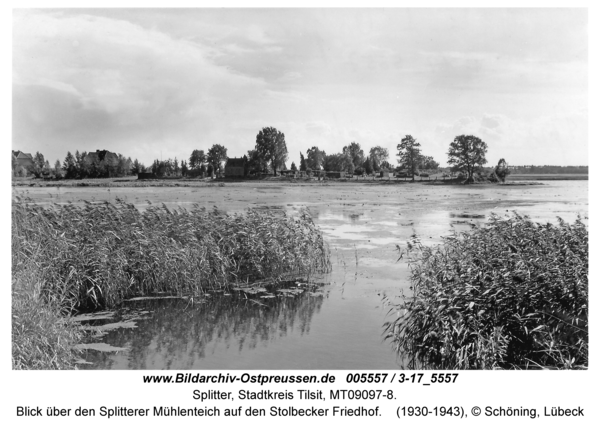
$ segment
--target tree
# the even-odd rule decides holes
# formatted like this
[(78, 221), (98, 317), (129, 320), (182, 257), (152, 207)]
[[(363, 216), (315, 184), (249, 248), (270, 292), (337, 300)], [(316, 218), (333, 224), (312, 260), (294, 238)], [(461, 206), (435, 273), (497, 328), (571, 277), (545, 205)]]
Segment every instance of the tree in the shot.
[(175, 176), (180, 176), (181, 169), (178, 161), (176, 157), (175, 157), (173, 161), (173, 169)]
[(46, 160), (44, 164), (43, 170), (43, 174), (46, 176), (48, 176), (53, 173), (53, 169), (52, 169), (50, 164), (48, 160)]
[(207, 160), (205, 155), (204, 150), (199, 150), (195, 149), (192, 153), (189, 160), (189, 166), (191, 170), (195, 170), (200, 168), (200, 166), (204, 164)]
[(306, 171), (307, 169), (307, 167), (305, 159), (302, 153), (300, 153), (300, 171)]
[(370, 160), (371, 158), (372, 166), (374, 171), (377, 172), (380, 170), (380, 166), (379, 162), (378, 162), (376, 157), (369, 156)]
[(504, 158), (501, 158), (498, 163), (494, 170), (494, 173), (500, 182), (505, 182), (506, 178), (510, 173), (510, 168), (509, 170), (508, 165)]
[(12, 158), (12, 176), (18, 176), (18, 172), (19, 166), (15, 155), (13, 151)]
[(363, 164), (363, 166), (364, 170), (367, 175), (371, 175), (373, 171), (373, 169), (372, 160), (369, 158), (371, 157), (367, 157)]
[(215, 173), (220, 172), (223, 168), (223, 162), (227, 160), (227, 149), (223, 146), (218, 144), (214, 144), (209, 150), (206, 158), (208, 163), (212, 165)]
[(65, 176), (65, 178), (70, 179), (76, 178), (77, 176), (77, 170), (75, 158), (69, 151), (67, 154), (63, 163), (63, 168)]
[(37, 178), (41, 177), (43, 172), (46, 165), (46, 162), (43, 155), (39, 152), (36, 152), (35, 156), (33, 158), (33, 165), (28, 166), (28, 171), (34, 175)]
[(384, 161), (380, 164), (380, 168), (383, 170), (393, 170), (394, 168), (388, 161)]
[(354, 173), (354, 165), (350, 157), (347, 153), (335, 153), (337, 154), (326, 155), (324, 162), (324, 169), (327, 171), (344, 171), (350, 173)]
[(313, 170), (321, 170), (322, 166), (324, 169), (324, 162), (326, 155), (326, 153), (315, 146), (311, 147), (313, 148), (307, 150), (306, 166)]
[(481, 169), (482, 166), (487, 163), (485, 156), (487, 149), (487, 144), (478, 137), (471, 135), (461, 135), (456, 137), (450, 144), (448, 155), (448, 164), (451, 165), (453, 170), (463, 172), (467, 177), (466, 183), (474, 182), (473, 177), (474, 173)]
[(256, 141), (256, 145), (255, 149), (258, 153), (260, 157), (268, 162), (273, 170), (273, 174), (276, 175), (277, 168), (279, 168), (284, 164), (288, 157), (288, 153), (284, 134), (273, 127), (265, 127), (257, 134)]
[(422, 156), (421, 163), (421, 168), (427, 170), (437, 170), (439, 166), (439, 163), (434, 160), (432, 156)]
[(266, 160), (261, 157), (257, 150), (249, 150), (247, 155), (248, 163), (248, 172), (253, 172), (266, 173), (268, 170), (268, 165)]
[(80, 154), (78, 150), (76, 150), (75, 155), (75, 159), (76, 173), (77, 177), (82, 178), (86, 176), (87, 176), (87, 166), (85, 161), (86, 155), (87, 157), (87, 152), (83, 152), (81, 153)]
[(54, 166), (54, 170), (53, 171), (56, 178), (61, 178), (62, 176), (61, 162), (57, 159)]
[(411, 135), (406, 135), (397, 146), (398, 152), (397, 156), (399, 164), (410, 173), (412, 177), (412, 181), (414, 181), (414, 177), (418, 172), (418, 168), (422, 158), (421, 154), (420, 145)]
[(386, 164), (389, 157), (389, 150), (380, 146), (375, 146), (370, 149), (369, 155), (373, 161), (374, 165), (377, 164), (378, 168), (377, 170), (384, 167), (384, 161)]
[(145, 169), (144, 165), (139, 162), (137, 158), (133, 161), (131, 172), (132, 172), (132, 174), (136, 175), (145, 171)]
[(290, 169), (295, 172), (298, 170), (295, 164), (295, 162), (292, 162), (291, 167)]
[(185, 160), (181, 160), (181, 172), (183, 177), (187, 176), (188, 172), (188, 165), (186, 161)]
[(359, 165), (363, 163), (365, 159), (364, 156), (364, 152), (361, 148), (360, 143), (353, 142), (346, 146), (343, 147), (343, 153), (349, 155), (354, 165)]

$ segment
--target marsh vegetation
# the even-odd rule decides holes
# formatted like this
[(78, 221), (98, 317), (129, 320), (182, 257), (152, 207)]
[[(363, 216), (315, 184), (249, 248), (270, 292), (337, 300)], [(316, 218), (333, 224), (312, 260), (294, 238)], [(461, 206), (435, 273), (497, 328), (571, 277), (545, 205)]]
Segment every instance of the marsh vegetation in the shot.
[(406, 356), (409, 368), (466, 369), (525, 369), (548, 368), (568, 369), (585, 368), (588, 364), (588, 228), (579, 218), (572, 225), (560, 220), (558, 225), (535, 223), (526, 217), (515, 214), (512, 218), (491, 217), (485, 226), (445, 238), (442, 245), (431, 247), (424, 246), (416, 239), (408, 243), (407, 252), (411, 269), (412, 293), (392, 308), (399, 316), (385, 325), (386, 335), (398, 352)]
[[(240, 214), (228, 215), (214, 208), (170, 209), (165, 206), (149, 205), (142, 211), (124, 201), (97, 203), (54, 205), (44, 207), (18, 197), (13, 203), (12, 222), (13, 311), (13, 339), (15, 343), (14, 367), (28, 367), (20, 353), (27, 353), (27, 346), (19, 344), (22, 340), (31, 341), (33, 348), (42, 335), (30, 336), (26, 311), (42, 308), (50, 313), (37, 323), (54, 322), (57, 326), (65, 322), (61, 314), (115, 307), (125, 299), (135, 296), (163, 294), (196, 296), (210, 290), (247, 286), (258, 281), (275, 284), (288, 277), (305, 277), (317, 272), (327, 272), (330, 268), (328, 247), (308, 212), (302, 211), (294, 218), (281, 211), (274, 213), (268, 210), (249, 210)], [(64, 341), (66, 348), (76, 337)], [(57, 345), (62, 339), (49, 337)]]

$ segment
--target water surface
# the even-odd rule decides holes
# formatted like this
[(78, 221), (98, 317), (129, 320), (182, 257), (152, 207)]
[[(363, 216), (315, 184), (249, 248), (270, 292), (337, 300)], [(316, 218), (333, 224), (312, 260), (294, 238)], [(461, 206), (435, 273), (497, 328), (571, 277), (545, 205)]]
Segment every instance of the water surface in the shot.
[(588, 216), (588, 181), (553, 181), (535, 186), (435, 186), (418, 184), (372, 185), (344, 183), (325, 185), (283, 185), (247, 183), (226, 184), (222, 187), (132, 188), (30, 188), (27, 194), (40, 203), (77, 203), (83, 199), (101, 201), (122, 198), (143, 209), (148, 201), (189, 208), (195, 204), (236, 212), (252, 207), (284, 209), (292, 215), (304, 208), (308, 208), (322, 230), (331, 249), (333, 270), (328, 276), (311, 278), (315, 286), (291, 285), (303, 292), (285, 293), (271, 292), (271, 297), (255, 294), (213, 292), (201, 301), (182, 299), (132, 301), (125, 303), (112, 319), (94, 322), (98, 324), (123, 320), (133, 321), (136, 327), (112, 329), (96, 341), (127, 350), (115, 352), (86, 351), (85, 359), (92, 364), (81, 366), (88, 369), (397, 369), (401, 362), (381, 336), (388, 309), (382, 305), (383, 295), (393, 300), (408, 290), (408, 267), (402, 260), (398, 262), (397, 244), (403, 245), (412, 235), (418, 235), (425, 244), (437, 244), (454, 230), (463, 231), (484, 223), (489, 214), (510, 215), (514, 210), (539, 222), (555, 222), (557, 215), (571, 222), (579, 215)]

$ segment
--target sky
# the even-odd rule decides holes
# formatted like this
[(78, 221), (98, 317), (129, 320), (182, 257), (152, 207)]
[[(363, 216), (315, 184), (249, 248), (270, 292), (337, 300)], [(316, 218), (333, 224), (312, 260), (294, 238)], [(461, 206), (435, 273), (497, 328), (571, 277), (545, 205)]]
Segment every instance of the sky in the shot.
[(214, 143), (226, 146), (229, 157), (240, 157), (254, 147), (257, 133), (264, 127), (274, 127), (284, 133), (291, 162), (299, 163), (299, 154), (316, 145), (328, 154), (338, 153), (351, 142), (358, 142), (366, 152), (377, 144), (389, 150), (391, 164), (396, 164), (397, 146), (405, 135), (411, 135), (421, 144), (422, 152), (446, 166), (448, 146), (456, 135), (472, 134), (487, 142), (489, 166), (504, 158), (511, 165), (588, 165), (588, 17), (586, 8), (570, 9), (238, 9), (216, 9), (14, 9), (12, 35), (12, 148), (30, 153), (41, 152), (52, 164), (69, 152), (107, 149), (150, 165), (155, 158), (188, 159), (193, 149), (208, 150)]

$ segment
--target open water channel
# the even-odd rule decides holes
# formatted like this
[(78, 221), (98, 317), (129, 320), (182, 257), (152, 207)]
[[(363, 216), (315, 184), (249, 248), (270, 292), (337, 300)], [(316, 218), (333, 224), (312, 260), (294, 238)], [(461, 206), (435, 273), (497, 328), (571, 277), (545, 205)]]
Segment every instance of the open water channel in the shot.
[(292, 282), (274, 297), (263, 298), (260, 292), (255, 294), (214, 292), (199, 300), (177, 298), (127, 301), (117, 312), (103, 313), (95, 320), (81, 323), (97, 327), (97, 337), (91, 340), (82, 369), (398, 369), (402, 362), (383, 338), (383, 323), (390, 318), (382, 298), (394, 301), (404, 292), (409, 292), (408, 265), (399, 256), (396, 245), (403, 245), (414, 233), (426, 244), (440, 244), (442, 236), (483, 224), (490, 213), (509, 216), (514, 210), (539, 222), (555, 222), (557, 215), (570, 222), (588, 213), (588, 181), (551, 181), (538, 185), (475, 186), (428, 185), (423, 183), (377, 184), (328, 183), (324, 184), (227, 183), (223, 186), (193, 187), (30, 188), (26, 194), (40, 203), (60, 203), (123, 198), (143, 209), (147, 200), (172, 206), (190, 207), (194, 203), (231, 212), (244, 210), (250, 207), (286, 211), (291, 215), (306, 207), (323, 232), (331, 250), (332, 272), (324, 277), (312, 277), (309, 285), (304, 281)]

